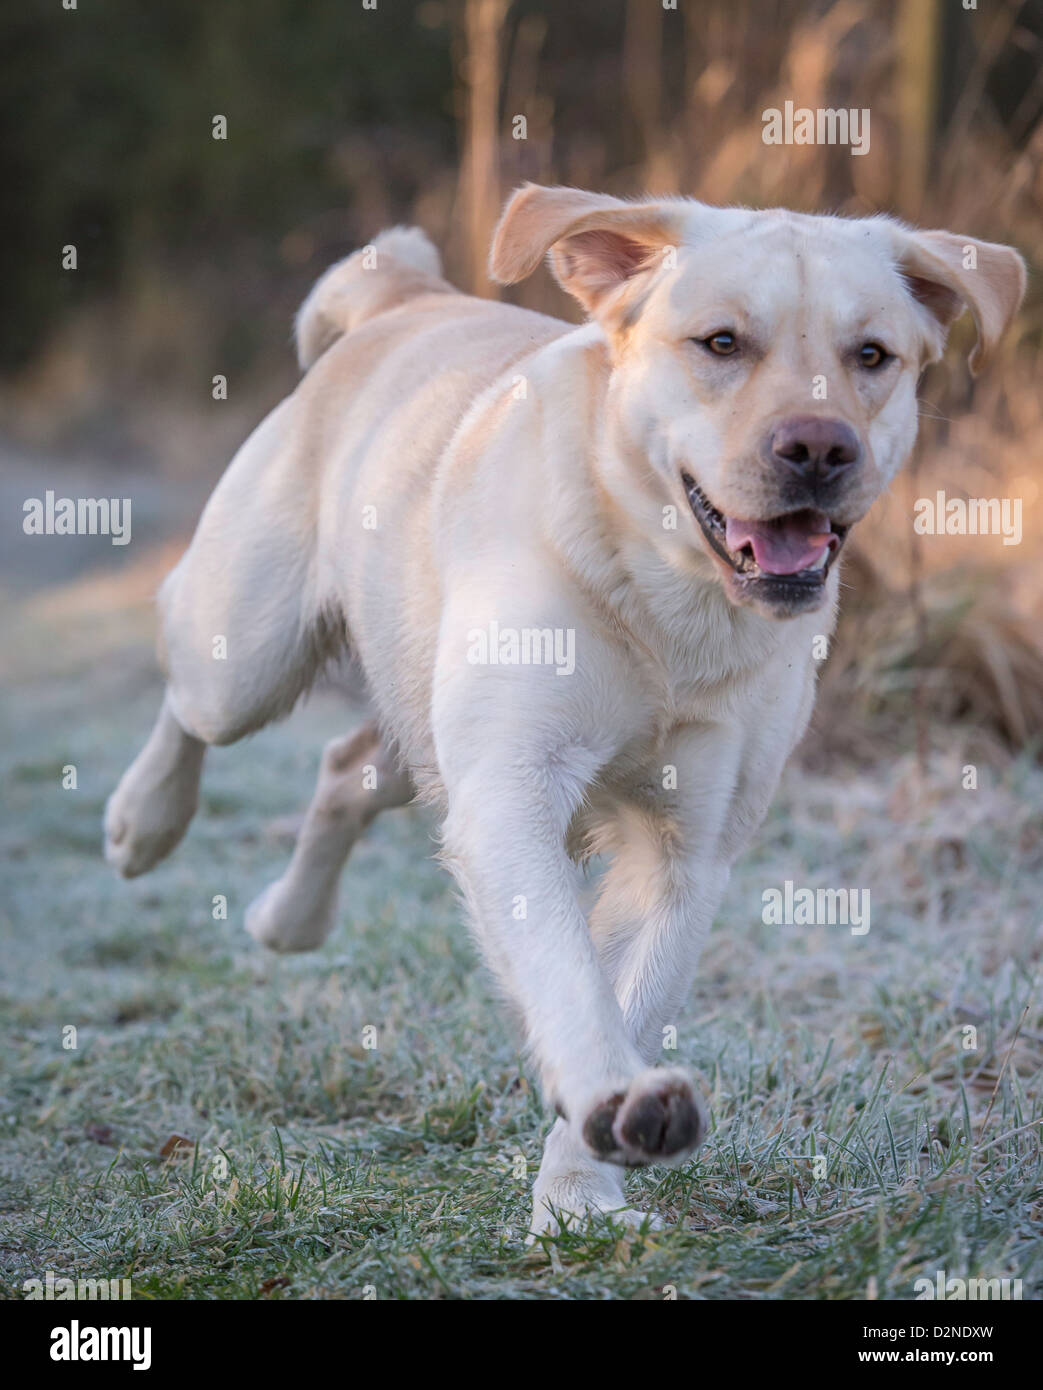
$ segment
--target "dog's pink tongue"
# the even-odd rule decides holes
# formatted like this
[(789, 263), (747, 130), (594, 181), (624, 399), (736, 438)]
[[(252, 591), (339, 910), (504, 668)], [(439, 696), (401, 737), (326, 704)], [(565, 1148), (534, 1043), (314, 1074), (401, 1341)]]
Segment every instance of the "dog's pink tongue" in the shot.
[(829, 543), (832, 532), (829, 518), (820, 511), (805, 510), (780, 518), (764, 522), (748, 521), (728, 517), (726, 521), (726, 545), (735, 554), (745, 545), (751, 545), (756, 563), (763, 572), (774, 574), (792, 574), (809, 567), (818, 560)]

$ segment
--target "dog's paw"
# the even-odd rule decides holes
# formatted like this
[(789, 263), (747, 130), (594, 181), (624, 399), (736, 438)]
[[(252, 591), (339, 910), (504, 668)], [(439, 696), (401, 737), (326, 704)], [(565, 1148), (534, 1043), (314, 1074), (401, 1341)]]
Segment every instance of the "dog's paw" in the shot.
[(533, 1214), (525, 1244), (532, 1246), (542, 1237), (557, 1237), (564, 1230), (577, 1233), (600, 1217), (607, 1217), (614, 1223), (632, 1231), (652, 1232), (663, 1228), (663, 1221), (654, 1214), (627, 1207), (609, 1208), (592, 1207), (579, 1212), (569, 1211), (543, 1203)]
[(196, 801), (193, 782), (181, 787), (171, 778), (154, 793), (150, 788), (143, 791), (138, 782), (128, 774), (108, 800), (104, 816), (105, 858), (123, 877), (130, 878), (143, 874), (172, 851), (184, 835), (195, 811)]
[(281, 953), (307, 952), (319, 948), (329, 935), (335, 921), (336, 901), (315, 902), (310, 895), (288, 889), (283, 880), (279, 879), (272, 883), (251, 902), (245, 913), (245, 930), (258, 942), (270, 950)]
[(538, 1182), (534, 1191), (533, 1210), (526, 1243), (531, 1245), (542, 1236), (557, 1236), (565, 1229), (577, 1232), (593, 1221), (606, 1217), (616, 1224), (632, 1230), (659, 1230), (663, 1223), (658, 1217), (626, 1206), (622, 1190), (615, 1180), (606, 1181), (598, 1174), (582, 1169), (575, 1172), (559, 1174), (547, 1181)]
[(707, 1130), (705, 1110), (685, 1073), (675, 1069), (650, 1069), (635, 1076), (626, 1088), (600, 1099), (587, 1109), (582, 1125), (582, 1138), (594, 1156), (602, 1161), (629, 1166), (637, 1166), (679, 1159), (693, 1152), (704, 1140)]

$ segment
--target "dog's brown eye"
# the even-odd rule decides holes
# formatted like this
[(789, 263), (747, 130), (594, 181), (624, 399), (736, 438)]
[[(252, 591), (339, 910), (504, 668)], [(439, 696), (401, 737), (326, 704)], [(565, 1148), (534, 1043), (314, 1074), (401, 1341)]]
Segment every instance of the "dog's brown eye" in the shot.
[(859, 359), (862, 366), (870, 369), (878, 367), (887, 359), (888, 355), (885, 349), (876, 343), (866, 343), (860, 348)]
[(703, 340), (705, 346), (716, 355), (725, 356), (731, 355), (736, 351), (737, 343), (733, 333), (725, 331), (715, 333)]

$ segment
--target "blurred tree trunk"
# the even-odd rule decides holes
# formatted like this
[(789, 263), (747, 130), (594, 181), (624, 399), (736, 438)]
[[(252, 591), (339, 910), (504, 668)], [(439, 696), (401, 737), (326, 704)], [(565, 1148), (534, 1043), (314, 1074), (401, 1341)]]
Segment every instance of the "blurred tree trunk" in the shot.
[[(926, 204), (929, 167), (933, 153), (937, 102), (937, 68), (940, 33), (937, 0), (899, 0), (896, 28), (898, 67), (896, 76), (899, 141), (897, 188), (899, 208), (903, 215), (916, 222)], [(922, 548), (918, 537), (911, 538), (908, 594), (915, 621), (918, 649), (926, 650), (929, 638), (929, 624), (922, 592)], [(927, 777), (928, 751), (927, 695), (925, 672), (917, 666), (914, 677), (914, 719), (917, 768), (921, 781)], [(921, 453), (916, 449), (910, 464), (909, 475), (914, 488), (920, 471)]]
[(697, 197), (703, 171), (712, 163), (728, 119), (734, 111), (734, 70), (728, 56), (728, 16), (718, 7), (704, 8), (685, 7), (684, 14), (685, 56), (685, 111), (682, 146), (684, 162), (683, 187), (686, 193)]
[[(544, 184), (554, 182), (552, 167), (552, 134), (554, 103), (548, 91), (540, 89), (539, 62), (549, 26), (544, 15), (532, 13), (521, 17), (514, 35), (510, 56), (504, 55), (503, 141), (501, 145), (501, 175), (509, 189), (526, 180)], [(513, 123), (519, 114), (526, 118), (525, 138), (514, 138)]]
[(663, 9), (658, 0), (628, 0), (623, 45), (623, 92), (625, 108), (633, 124), (632, 135), (624, 129), (624, 149), (641, 167), (646, 186), (652, 189), (666, 181), (676, 186), (676, 172), (668, 168), (669, 157), (661, 120), (661, 93), (663, 76), (661, 62)]
[(896, 27), (898, 63), (896, 77), (900, 154), (897, 173), (898, 202), (901, 213), (912, 220), (918, 219), (924, 206), (931, 159), (933, 154), (937, 100), (938, 47), (940, 39), (938, 0), (899, 0)]
[(462, 78), (466, 92), (464, 140), (465, 155), (461, 175), (460, 199), (467, 240), (467, 287), (472, 293), (489, 294), (490, 286), (485, 270), (492, 232), (500, 211), (501, 197), (499, 170), (499, 100), (501, 80), (501, 35), (511, 0), (464, 0)]

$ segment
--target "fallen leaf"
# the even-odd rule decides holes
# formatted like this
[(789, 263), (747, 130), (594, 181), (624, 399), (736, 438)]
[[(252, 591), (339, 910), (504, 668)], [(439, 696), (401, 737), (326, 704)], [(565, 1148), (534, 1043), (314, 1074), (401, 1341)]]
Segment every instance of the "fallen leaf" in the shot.
[(195, 1141), (189, 1136), (182, 1133), (173, 1132), (160, 1149), (160, 1157), (167, 1158), (177, 1154), (182, 1150), (192, 1149)]

